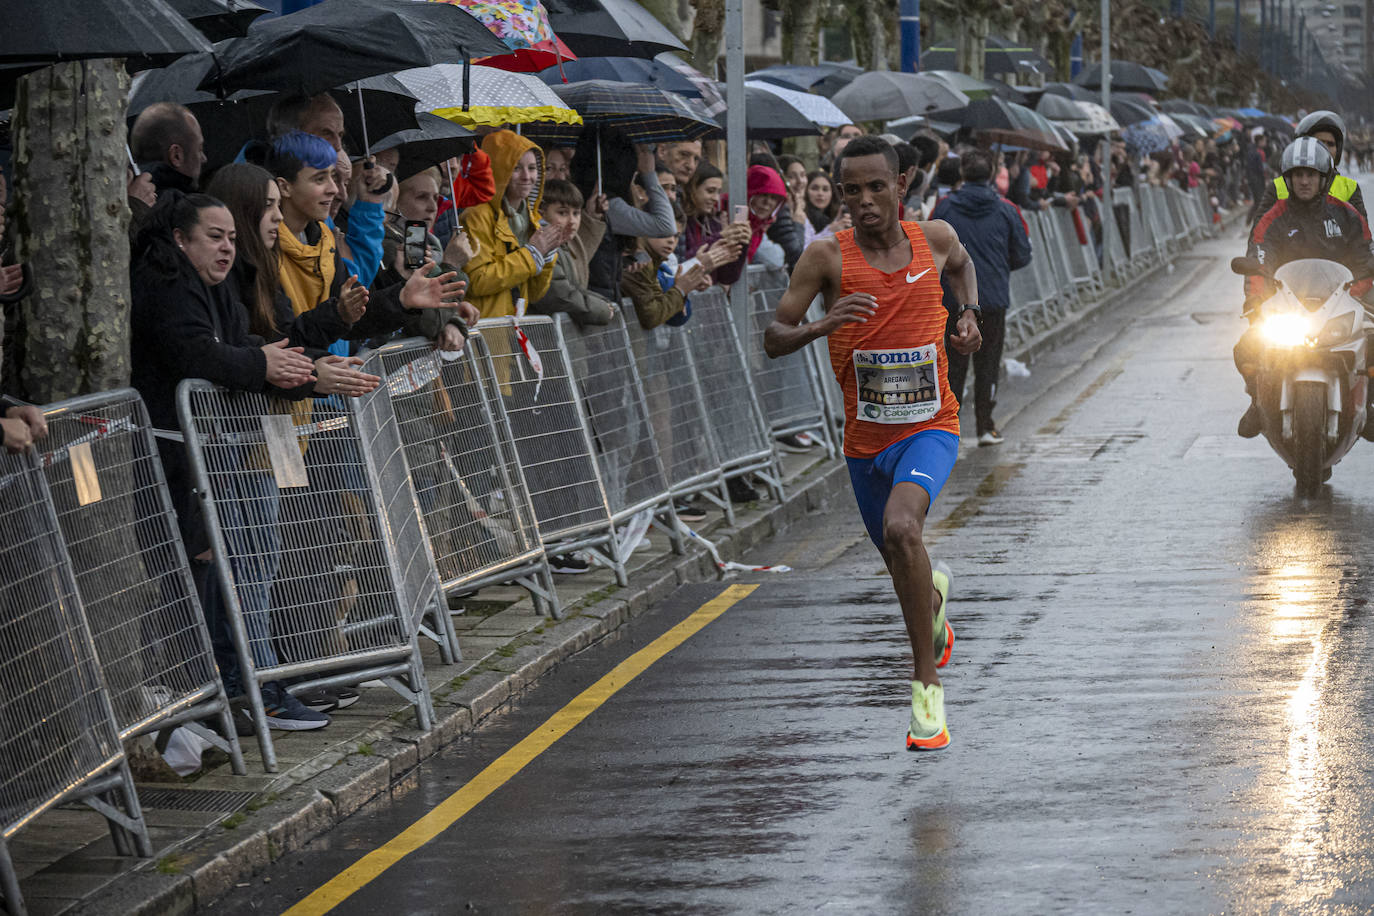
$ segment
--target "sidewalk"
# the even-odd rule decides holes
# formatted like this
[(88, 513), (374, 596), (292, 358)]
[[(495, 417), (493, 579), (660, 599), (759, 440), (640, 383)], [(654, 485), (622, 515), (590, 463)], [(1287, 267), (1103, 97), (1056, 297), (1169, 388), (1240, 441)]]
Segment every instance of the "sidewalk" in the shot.
[[(666, 535), (650, 530), (651, 550), (636, 552), (629, 564), (631, 586), (619, 588), (608, 570), (555, 578), (565, 617), (556, 621), (536, 614), (523, 588), (487, 588), (466, 602), (451, 600), (464, 661), (443, 666), (432, 643), (421, 640), (438, 722), (428, 734), (415, 729), (413, 710), (387, 688), (363, 689), (363, 698), (349, 710), (334, 712), (330, 727), (315, 732), (274, 732), (280, 772), (264, 774), (256, 738), (241, 738), (249, 775), (233, 776), (225, 755), (208, 751), (206, 770), (178, 782), (137, 785), (155, 852), (151, 861), (116, 856), (103, 818), (80, 806), (50, 811), (17, 835), (11, 846), (30, 914), (91, 913), (183, 914), (205, 906), (262, 868), (322, 834), (382, 793), (410, 787), (418, 763), (467, 733), (563, 659), (596, 642), (685, 583), (717, 580), (717, 566), (700, 544), (689, 544), (685, 556), (672, 555)], [(848, 477), (843, 464), (818, 448), (810, 455), (783, 454), (786, 499), (780, 506), (768, 500), (736, 508), (737, 526), (731, 529), (717, 510), (694, 528), (729, 560), (739, 560), (749, 549), (847, 493)]]
[[(556, 621), (535, 614), (526, 592), (517, 588), (488, 588), (467, 602), (452, 601), (464, 662), (443, 666), (432, 643), (421, 639), (438, 722), (430, 733), (416, 730), (412, 710), (388, 689), (364, 689), (363, 699), (350, 709), (332, 714), (333, 725), (317, 732), (274, 733), (280, 772), (264, 774), (255, 738), (241, 739), (250, 775), (233, 776), (223, 755), (201, 773), (178, 782), (138, 784), (155, 854), (149, 861), (115, 856), (104, 820), (83, 807), (51, 811), (19, 834), (11, 846), (30, 914), (184, 914), (202, 908), (267, 866), (318, 837), (382, 793), (411, 789), (419, 762), (478, 727), (482, 721), (564, 659), (599, 640), (685, 583), (716, 580), (718, 569), (700, 544), (689, 544), (686, 557), (670, 554), (666, 537), (651, 530), (652, 549), (634, 554), (629, 567), (631, 586), (621, 589), (607, 570), (556, 578), (565, 619)], [(737, 508), (737, 527), (729, 528), (718, 511), (695, 529), (718, 546), (723, 559), (739, 560), (752, 548), (786, 529), (808, 514), (848, 502), (848, 474), (842, 461), (821, 455), (783, 455), (787, 498), (781, 506), (768, 501)], [(1169, 271), (1159, 266), (1007, 354), (1028, 362), (1080, 335), (1113, 336), (1095, 323)], [(1047, 378), (1035, 369), (1035, 381), (1008, 380), (1001, 393), (1004, 422), (1012, 418)], [(1188, 271), (1186, 254), (1175, 260)]]

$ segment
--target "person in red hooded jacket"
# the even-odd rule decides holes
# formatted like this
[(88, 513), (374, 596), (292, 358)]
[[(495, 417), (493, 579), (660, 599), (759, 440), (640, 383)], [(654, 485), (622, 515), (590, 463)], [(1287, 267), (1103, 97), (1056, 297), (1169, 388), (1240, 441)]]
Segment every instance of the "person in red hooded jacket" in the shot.
[(789, 270), (796, 264), (804, 247), (805, 236), (803, 227), (794, 220), (784, 205), (787, 199), (787, 189), (781, 174), (770, 166), (754, 164), (747, 171), (747, 196), (751, 234), (746, 256), (751, 264), (765, 235), (782, 248), (785, 262)]

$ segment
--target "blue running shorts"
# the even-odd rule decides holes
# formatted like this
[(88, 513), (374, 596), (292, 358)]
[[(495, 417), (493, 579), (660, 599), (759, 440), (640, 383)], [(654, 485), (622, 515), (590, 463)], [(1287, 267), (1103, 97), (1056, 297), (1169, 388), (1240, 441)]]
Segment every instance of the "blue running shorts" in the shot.
[(893, 443), (872, 459), (846, 458), (857, 503), (870, 538), (880, 551), (883, 547), (883, 524), (886, 505), (895, 484), (901, 482), (916, 483), (926, 490), (932, 505), (950, 476), (956, 460), (960, 441), (958, 435), (942, 430), (925, 430)]

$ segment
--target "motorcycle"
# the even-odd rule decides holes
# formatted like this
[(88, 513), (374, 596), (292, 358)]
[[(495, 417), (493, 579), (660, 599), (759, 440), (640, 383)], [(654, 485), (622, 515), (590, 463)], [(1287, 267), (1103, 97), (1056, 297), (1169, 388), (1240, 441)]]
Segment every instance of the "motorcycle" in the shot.
[(1363, 303), (1350, 292), (1355, 280), (1350, 270), (1338, 262), (1307, 258), (1286, 263), (1270, 274), (1256, 259), (1235, 258), (1230, 265), (1236, 274), (1267, 276), (1276, 291), (1259, 306), (1260, 314), (1256, 326), (1259, 338), (1256, 398), (1263, 415), (1263, 433), (1273, 449), (1291, 466), (1299, 496), (1313, 496), (1361, 434), (1366, 422), (1368, 356), (1366, 334), (1370, 326)]

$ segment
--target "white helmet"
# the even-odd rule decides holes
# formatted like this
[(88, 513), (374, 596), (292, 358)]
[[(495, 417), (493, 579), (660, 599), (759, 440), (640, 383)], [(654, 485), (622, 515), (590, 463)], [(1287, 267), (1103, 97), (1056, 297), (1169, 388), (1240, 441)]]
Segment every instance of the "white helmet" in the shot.
[(1313, 137), (1299, 137), (1287, 146), (1282, 154), (1280, 171), (1286, 177), (1293, 169), (1308, 168), (1317, 171), (1325, 176), (1330, 174), (1334, 168), (1334, 162), (1327, 148)]

